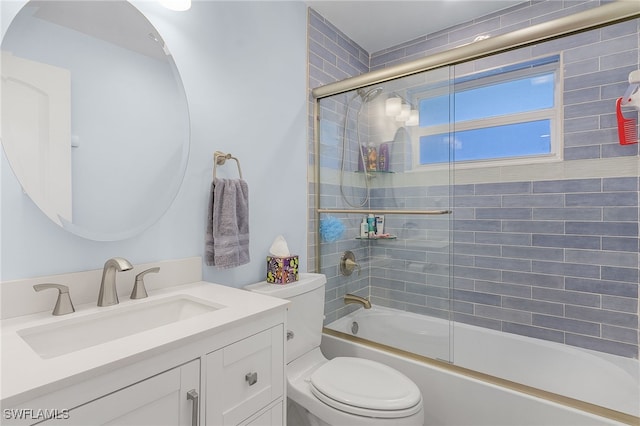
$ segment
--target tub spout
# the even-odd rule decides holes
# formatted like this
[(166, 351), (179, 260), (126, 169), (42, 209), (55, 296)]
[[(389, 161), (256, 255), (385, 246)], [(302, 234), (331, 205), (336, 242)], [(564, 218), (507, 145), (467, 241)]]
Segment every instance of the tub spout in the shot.
[(345, 304), (349, 304), (356, 303), (361, 304), (364, 308), (365, 309), (369, 309), (371, 308), (371, 304), (369, 300), (365, 298), (355, 295), (351, 294), (347, 294), (344, 296), (344, 300)]

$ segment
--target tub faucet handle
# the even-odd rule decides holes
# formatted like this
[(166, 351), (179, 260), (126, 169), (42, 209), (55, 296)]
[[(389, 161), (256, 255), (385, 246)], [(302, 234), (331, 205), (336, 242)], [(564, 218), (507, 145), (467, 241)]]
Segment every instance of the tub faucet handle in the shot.
[(357, 268), (357, 272), (359, 276), (361, 272), (361, 268), (359, 264), (349, 259), (346, 259), (345, 262), (347, 268), (351, 268), (352, 269)]
[(155, 267), (146, 270), (136, 275), (135, 279), (135, 283), (130, 297), (132, 299), (139, 299), (148, 297), (144, 282), (144, 276), (149, 273), (156, 273), (160, 271), (160, 267)]
[(357, 268), (358, 276), (361, 272), (361, 266), (356, 261), (354, 253), (351, 251), (345, 251), (341, 259), (340, 266), (341, 273), (346, 276), (350, 276), (353, 272), (353, 270)]
[(58, 297), (56, 303), (51, 314), (56, 316), (69, 314), (75, 312), (75, 310), (70, 297), (69, 290), (68, 286), (59, 284), (47, 283), (42, 284), (37, 284), (33, 286), (34, 290), (39, 292), (40, 291), (53, 288), (58, 290)]

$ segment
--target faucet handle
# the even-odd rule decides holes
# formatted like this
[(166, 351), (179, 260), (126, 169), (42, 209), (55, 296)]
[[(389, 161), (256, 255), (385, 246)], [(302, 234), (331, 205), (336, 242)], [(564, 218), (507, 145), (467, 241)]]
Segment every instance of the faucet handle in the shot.
[(341, 258), (340, 267), (341, 274), (346, 276), (350, 276), (356, 267), (359, 276), (361, 272), (361, 266), (356, 261), (355, 254), (351, 251), (348, 250), (344, 252)]
[(40, 291), (53, 288), (59, 291), (57, 300), (54, 308), (51, 314), (56, 316), (68, 314), (75, 312), (75, 309), (73, 305), (70, 297), (69, 290), (68, 286), (59, 284), (47, 283), (42, 284), (37, 284), (33, 286), (34, 290), (39, 292)]
[(135, 279), (135, 283), (130, 297), (132, 299), (139, 299), (148, 297), (148, 295), (144, 283), (144, 276), (149, 273), (156, 273), (160, 271), (160, 267), (155, 267), (146, 270), (136, 275)]
[(351, 269), (352, 270), (355, 268), (357, 268), (358, 275), (362, 274), (361, 273), (361, 269), (360, 264), (350, 259), (345, 259), (345, 262), (344, 260), (347, 269)]

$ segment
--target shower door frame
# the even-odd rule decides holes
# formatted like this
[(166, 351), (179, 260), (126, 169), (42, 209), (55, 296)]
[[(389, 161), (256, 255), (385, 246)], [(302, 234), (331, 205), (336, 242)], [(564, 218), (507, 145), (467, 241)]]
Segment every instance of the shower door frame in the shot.
[[(402, 64), (352, 77), (312, 89), (314, 126), (313, 127), (314, 157), (313, 168), (315, 197), (314, 220), (319, 226), (321, 214), (332, 213), (353, 213), (366, 214), (373, 213), (417, 215), (434, 215), (451, 214), (452, 210), (430, 210), (346, 209), (324, 209), (320, 207), (320, 100), (327, 97), (348, 92), (369, 86), (444, 67), (451, 66), (570, 35), (587, 31), (625, 21), (640, 18), (640, 7), (636, 1), (617, 1), (592, 9), (483, 40)], [(639, 418), (606, 408), (484, 374), (444, 362), (404, 352), (404, 355), (436, 366), (514, 390), (545, 399), (627, 424), (635, 424)], [(330, 330), (325, 328), (324, 332), (371, 346), (387, 348), (373, 342), (363, 341), (359, 338)], [(321, 241), (317, 234), (314, 243), (315, 269), (318, 273), (321, 269)]]

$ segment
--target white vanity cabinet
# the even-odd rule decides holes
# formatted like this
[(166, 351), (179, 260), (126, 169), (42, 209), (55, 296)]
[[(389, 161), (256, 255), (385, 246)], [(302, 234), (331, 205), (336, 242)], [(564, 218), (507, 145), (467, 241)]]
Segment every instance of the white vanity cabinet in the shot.
[[(198, 283), (161, 295), (170, 299), (176, 291), (195, 300), (212, 300), (220, 307), (216, 310), (172, 324), (57, 356), (42, 358), (22, 340), (19, 333), (34, 323), (23, 320), (3, 323), (2, 396), (2, 418), (0, 422), (3, 426), (43, 425), (86, 426), (99, 425), (204, 426), (283, 426), (286, 421), (285, 338), (287, 301), (207, 283)], [(38, 318), (36, 324), (51, 321), (48, 317)], [(84, 321), (80, 314), (74, 321)]]
[[(226, 332), (123, 368), (50, 393), (13, 408), (3, 407), (3, 425), (39, 425), (90, 426), (94, 425), (169, 426), (279, 426), (285, 425), (284, 330), (284, 314), (281, 321), (274, 325), (272, 321), (244, 325)], [(58, 415), (45, 421), (45, 416), (52, 413)], [(199, 357), (184, 360), (197, 352)]]
[(280, 324), (225, 346), (180, 366), (158, 374), (62, 413), (58, 413), (58, 419), (47, 420), (36, 424), (49, 426), (56, 425), (69, 425), (176, 426), (218, 425), (231, 426), (275, 426), (284, 424), (284, 326)]
[(198, 424), (200, 381), (200, 360), (198, 359), (147, 379), (63, 413), (58, 413), (57, 418), (38, 423), (44, 425), (96, 425), (167, 426), (193, 426)]

